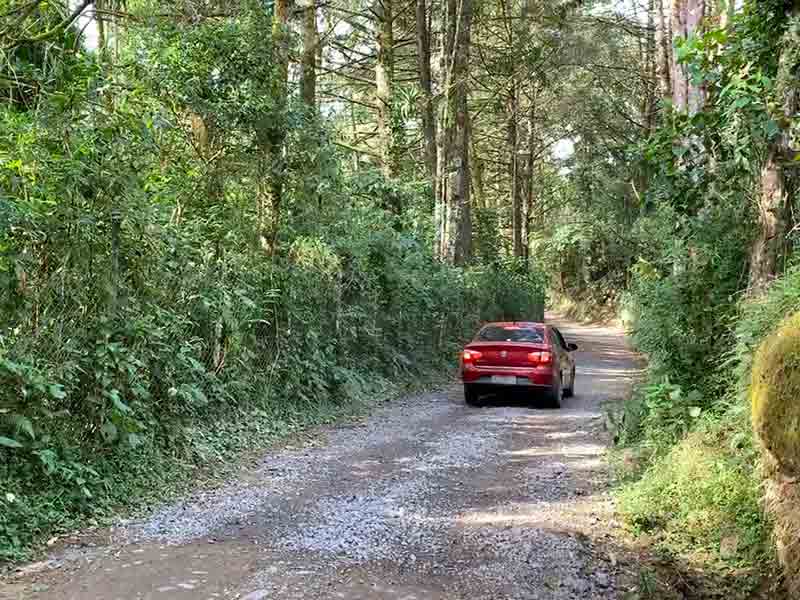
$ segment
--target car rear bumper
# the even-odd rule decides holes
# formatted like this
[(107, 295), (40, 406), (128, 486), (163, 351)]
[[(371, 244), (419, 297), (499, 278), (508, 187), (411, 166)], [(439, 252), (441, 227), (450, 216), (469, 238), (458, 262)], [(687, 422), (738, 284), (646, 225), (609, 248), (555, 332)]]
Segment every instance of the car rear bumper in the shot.
[[(553, 386), (553, 374), (551, 368), (522, 368), (500, 367), (470, 367), (462, 370), (462, 383), (492, 386), (506, 386), (535, 387), (548, 388)], [(496, 377), (500, 377), (508, 381), (498, 381)], [(509, 380), (513, 377), (513, 382)]]
[(464, 384), (479, 386), (482, 388), (495, 387), (500, 388), (507, 387), (540, 389), (544, 390), (552, 388), (552, 384), (544, 384), (531, 382), (529, 379), (523, 378), (517, 378), (516, 383), (501, 383), (493, 381), (491, 377), (484, 376), (478, 379), (468, 381), (464, 379)]

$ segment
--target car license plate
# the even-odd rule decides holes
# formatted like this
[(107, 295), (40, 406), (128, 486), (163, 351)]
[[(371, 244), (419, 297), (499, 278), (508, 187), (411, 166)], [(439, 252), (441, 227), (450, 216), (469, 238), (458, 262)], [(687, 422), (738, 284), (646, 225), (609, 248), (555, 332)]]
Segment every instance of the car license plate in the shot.
[(516, 376), (491, 376), (492, 383), (497, 384), (508, 385), (512, 385), (516, 384)]

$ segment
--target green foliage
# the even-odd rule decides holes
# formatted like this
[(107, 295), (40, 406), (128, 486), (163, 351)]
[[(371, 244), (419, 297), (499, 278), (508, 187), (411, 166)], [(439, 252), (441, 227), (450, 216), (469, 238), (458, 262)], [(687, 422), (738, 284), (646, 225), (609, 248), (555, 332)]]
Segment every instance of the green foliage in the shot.
[(503, 248), (503, 241), (500, 231), (500, 227), (501, 211), (494, 208), (476, 208), (473, 212), (473, 240), (474, 248), (473, 252), (477, 260), (482, 263), (492, 263), (500, 258)]
[[(742, 301), (755, 219), (751, 212), (768, 143), (795, 127), (780, 114), (782, 93), (777, 82), (780, 35), (788, 25), (783, 2), (747, 2), (727, 29), (713, 28), (678, 44), (677, 56), (687, 67), (695, 83), (703, 83), (709, 102), (695, 115), (679, 114), (666, 107), (663, 123), (649, 139), (639, 144), (639, 155), (650, 177), (642, 213), (633, 228), (637, 251), (624, 304), (636, 346), (648, 355), (650, 365), (647, 380), (623, 409), (619, 443), (644, 455), (641, 478), (628, 484), (620, 496), (621, 507), (633, 529), (656, 536), (666, 551), (692, 558), (708, 555), (729, 564), (761, 564), (773, 558), (769, 546), (770, 525), (761, 506), (760, 458), (753, 440), (747, 400), (754, 350), (786, 315), (800, 308), (798, 276), (792, 268), (759, 301)], [(734, 556), (721, 556), (720, 541), (733, 536), (739, 543)]]
[[(760, 505), (760, 483), (753, 475), (754, 449), (750, 443), (743, 447), (732, 447), (729, 442), (732, 433), (727, 429), (742, 430), (741, 425), (702, 422), (696, 429), (648, 467), (640, 480), (625, 486), (619, 495), (620, 510), (635, 532), (653, 535), (662, 549), (671, 554), (683, 555), (704, 563), (706, 568), (709, 555), (716, 561), (727, 562), (728, 566), (762, 564), (770, 558), (768, 524)], [(735, 555), (722, 557), (719, 550), (722, 539), (734, 535), (737, 541)]]
[[(191, 469), (268, 438), (348, 413), (356, 403), (385, 398), (403, 381), (426, 381), (432, 368), (452, 366), (459, 346), (487, 318), (541, 318), (542, 281), (522, 264), (500, 260), (462, 270), (438, 262), (432, 254), (432, 207), (424, 184), (387, 180), (371, 169), (348, 173), (322, 122), (292, 98), (283, 103), (275, 94), (270, 18), (259, 3), (245, 3), (227, 17), (151, 20), (141, 3), (130, 8), (141, 12), (121, 40), (120, 60), (109, 73), (96, 55), (81, 52), (59, 63), (60, 75), (42, 85), (34, 102), (0, 106), (0, 534), (0, 559), (19, 559), (40, 539), (184, 480)], [(263, 148), (277, 131), (286, 142), (279, 161), (270, 161)], [(281, 204), (264, 201), (278, 173), (283, 178)], [(264, 248), (262, 233), (267, 222), (278, 226), (274, 247)]]
[(577, 215), (562, 211), (566, 221), (555, 226), (548, 236), (541, 236), (534, 241), (533, 251), (540, 269), (551, 271), (551, 285), (557, 295), (569, 300), (579, 300), (588, 305), (592, 305), (596, 314), (609, 306), (616, 307), (621, 289), (625, 289), (627, 276), (626, 271), (632, 244), (630, 240), (620, 237), (618, 233), (619, 227), (611, 219), (586, 222), (571, 222)]
[(527, 320), (540, 321), (544, 320), (544, 309), (545, 301), (542, 278), (535, 272), (531, 272), (522, 259), (509, 259), (492, 262), (488, 267), (478, 268), (468, 271), (466, 283), (470, 292), (466, 302), (475, 303), (477, 310), (489, 320)]
[(774, 114), (777, 43), (786, 24), (781, 2), (747, 3), (728, 29), (711, 29), (680, 44), (678, 57), (686, 63), (696, 82), (705, 82), (710, 100), (704, 110), (692, 116), (672, 113), (662, 127), (642, 145), (641, 154), (651, 173), (651, 187), (647, 192), (648, 210), (637, 222), (639, 257), (632, 269), (633, 279), (625, 302), (632, 317), (634, 336), (637, 346), (648, 354), (655, 377), (666, 376), (687, 388), (699, 388), (711, 404), (723, 397), (716, 366), (727, 355), (734, 340), (729, 325), (737, 311), (738, 292), (744, 287), (751, 234), (750, 200), (756, 188), (765, 144), (779, 133)]
[[(757, 346), (773, 335), (776, 327), (785, 317), (800, 310), (800, 272), (795, 266), (775, 283), (763, 297), (740, 303), (731, 316), (730, 336), (716, 366), (706, 379), (717, 383), (719, 396), (713, 405), (702, 399), (691, 399), (675, 384), (651, 383), (640, 388), (623, 410), (623, 426), (619, 434), (620, 446), (644, 448), (644, 471), (641, 478), (626, 485), (620, 497), (622, 510), (636, 531), (645, 531), (658, 536), (665, 551), (687, 555), (703, 552), (719, 557), (719, 540), (726, 536), (737, 536), (741, 550), (728, 561), (756, 563), (771, 560), (770, 541), (770, 522), (763, 514), (760, 460), (752, 431), (749, 397), (753, 359)], [(704, 408), (696, 419), (690, 411), (695, 402)]]
[(682, 217), (669, 207), (664, 207), (637, 224), (637, 234), (643, 237), (663, 232), (664, 238), (657, 236), (647, 249), (642, 242), (643, 254), (631, 270), (631, 283), (624, 302), (630, 316), (634, 342), (638, 348), (648, 355), (651, 369), (657, 377), (664, 375), (684, 387), (699, 389), (713, 400), (718, 394), (713, 376), (715, 366), (730, 347), (731, 340), (727, 328), (741, 286), (742, 266), (746, 259), (747, 240), (746, 231), (742, 226), (742, 210), (738, 208), (712, 205), (694, 217)]
[(734, 334), (735, 342), (731, 349), (725, 366), (733, 372), (735, 381), (736, 401), (746, 400), (749, 389), (753, 362), (756, 349), (765, 338), (772, 333), (785, 317), (800, 310), (800, 266), (789, 267), (784, 276), (774, 282), (762, 297), (742, 304), (735, 323)]
[(653, 452), (666, 449), (684, 437), (691, 429), (703, 412), (702, 406), (703, 400), (702, 395), (696, 390), (692, 390), (687, 393), (680, 385), (674, 384), (665, 378), (660, 380), (651, 380), (636, 390), (633, 397), (626, 402), (621, 415), (624, 426), (618, 434), (618, 443), (625, 446), (641, 442)]
[(748, 420), (729, 412), (728, 392), (732, 378), (726, 362), (736, 338), (728, 325), (735, 319), (748, 243), (741, 212), (735, 204), (707, 202), (696, 214), (685, 214), (687, 206), (662, 206), (640, 221), (642, 237), (646, 233), (661, 244), (639, 245), (643, 252), (631, 270), (631, 283), (624, 300), (636, 346), (649, 356), (648, 379), (625, 405), (619, 443), (644, 450), (645, 470), (640, 480), (629, 485), (621, 494), (621, 508), (635, 531), (648, 531), (658, 536), (664, 549), (676, 555), (696, 557), (705, 552), (719, 558), (720, 539), (735, 535), (740, 542), (736, 554), (728, 562), (758, 563), (768, 559), (768, 528), (759, 503), (759, 481), (752, 468), (757, 459), (750, 440)]

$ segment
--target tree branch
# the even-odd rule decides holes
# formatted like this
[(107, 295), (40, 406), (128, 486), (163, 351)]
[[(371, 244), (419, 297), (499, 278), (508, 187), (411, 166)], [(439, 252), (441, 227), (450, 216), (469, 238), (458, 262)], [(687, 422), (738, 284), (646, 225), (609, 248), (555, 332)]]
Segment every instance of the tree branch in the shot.
[(95, 0), (83, 0), (75, 9), (72, 13), (61, 22), (52, 28), (30, 38), (17, 40), (5, 49), (10, 50), (16, 48), (25, 43), (35, 43), (45, 41), (52, 37), (54, 37), (61, 33), (80, 17), (84, 10), (89, 6), (93, 4)]

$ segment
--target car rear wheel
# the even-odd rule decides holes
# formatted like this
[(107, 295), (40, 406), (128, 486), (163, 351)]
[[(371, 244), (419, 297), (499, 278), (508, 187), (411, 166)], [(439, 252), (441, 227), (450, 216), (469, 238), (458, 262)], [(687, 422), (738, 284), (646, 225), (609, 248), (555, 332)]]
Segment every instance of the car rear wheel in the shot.
[(574, 396), (575, 376), (575, 370), (573, 366), (570, 378), (570, 385), (568, 388), (564, 388), (563, 393), (563, 397), (569, 398)]
[(479, 402), (479, 396), (477, 388), (474, 384), (464, 384), (464, 389), (465, 403), (470, 406), (477, 406)]
[(561, 408), (562, 399), (564, 395), (564, 391), (562, 385), (561, 379), (559, 379), (553, 388), (547, 392), (546, 397), (547, 406), (551, 408)]

